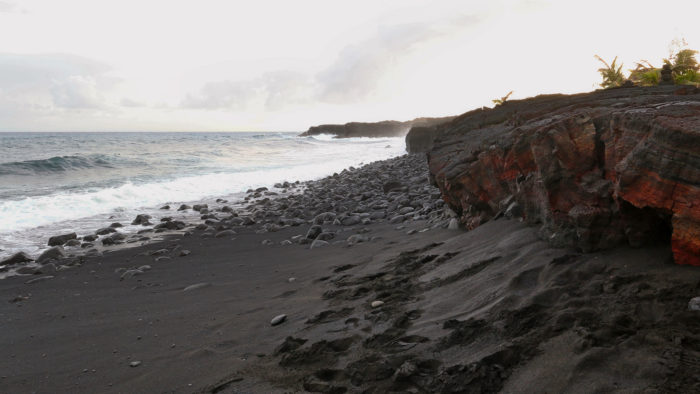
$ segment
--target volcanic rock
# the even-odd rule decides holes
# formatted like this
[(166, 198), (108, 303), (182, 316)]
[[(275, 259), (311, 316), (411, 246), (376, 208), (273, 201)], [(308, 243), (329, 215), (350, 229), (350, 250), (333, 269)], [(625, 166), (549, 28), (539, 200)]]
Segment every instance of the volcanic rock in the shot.
[(607, 90), (575, 95), (549, 95), (511, 102), (493, 109), (479, 109), (462, 115), (449, 124), (438, 127), (434, 147), (427, 155), (433, 182), (441, 189), (444, 199), (456, 213), (467, 229), (473, 229), (501, 212), (500, 202), (512, 195), (519, 208), (510, 212), (522, 216), (529, 224), (540, 225), (540, 235), (556, 245), (572, 245), (583, 251), (592, 251), (626, 243), (635, 246), (656, 242), (671, 242), (675, 263), (700, 265), (700, 122), (700, 92), (694, 90), (683, 96), (675, 95), (675, 86)]
[(75, 232), (67, 234), (66, 234), (50, 237), (48, 241), (48, 246), (57, 246), (62, 245), (68, 241), (68, 240), (75, 239), (77, 238), (77, 234)]
[(60, 246), (54, 246), (41, 254), (36, 260), (37, 263), (41, 263), (53, 259), (57, 259), (65, 257), (64, 249)]
[(9, 265), (15, 265), (27, 262), (33, 261), (33, 259), (23, 252), (18, 252), (8, 258), (4, 260), (0, 261), (0, 266)]

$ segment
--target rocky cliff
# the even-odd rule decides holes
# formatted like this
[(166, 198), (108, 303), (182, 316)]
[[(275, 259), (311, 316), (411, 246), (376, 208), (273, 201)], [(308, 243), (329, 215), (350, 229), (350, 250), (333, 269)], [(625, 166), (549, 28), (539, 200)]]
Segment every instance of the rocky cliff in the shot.
[(429, 127), (444, 123), (455, 118), (453, 117), (446, 117), (442, 118), (418, 118), (408, 121), (385, 121), (369, 123), (354, 122), (343, 124), (329, 124), (310, 127), (307, 131), (298, 136), (310, 136), (322, 134), (328, 134), (335, 135), (335, 138), (368, 137), (398, 137), (406, 135), (410, 128), (414, 126), (418, 126)]
[(540, 235), (556, 245), (572, 245), (584, 251), (602, 249), (625, 243), (634, 246), (655, 242), (671, 242), (675, 263), (700, 265), (700, 88), (668, 86), (664, 87), (617, 89), (574, 95), (550, 95), (509, 102), (494, 109), (480, 109), (463, 114), (450, 123), (437, 127), (434, 145), (428, 155), (431, 176), (443, 194), (443, 199), (458, 213), (462, 224), (469, 230), (497, 216), (521, 217), (529, 223), (540, 226)]

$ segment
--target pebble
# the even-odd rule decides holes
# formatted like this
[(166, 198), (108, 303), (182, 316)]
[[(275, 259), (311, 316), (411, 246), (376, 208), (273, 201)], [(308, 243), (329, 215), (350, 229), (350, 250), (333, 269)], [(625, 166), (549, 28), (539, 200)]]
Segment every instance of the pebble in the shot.
[(271, 326), (275, 326), (280, 324), (284, 322), (286, 320), (287, 316), (286, 314), (281, 314), (279, 315), (274, 317), (270, 322)]
[(133, 361), (129, 363), (129, 366), (133, 368), (133, 367), (137, 367), (141, 365), (141, 361)]
[(371, 305), (372, 308), (376, 308), (381, 306), (384, 305), (384, 302), (379, 300), (376, 300), (372, 302)]
[(297, 280), (295, 279), (297, 278), (292, 277), (291, 276), (288, 280), (289, 283), (291, 283)]
[(448, 229), (451, 230), (459, 230), (459, 222), (457, 218), (452, 218), (449, 223), (448, 225)]
[(189, 250), (185, 250), (183, 249), (180, 253), (179, 255), (182, 257), (187, 256), (191, 254), (191, 251)]
[(688, 304), (688, 310), (695, 311), (700, 311), (700, 297), (695, 297), (691, 299)]

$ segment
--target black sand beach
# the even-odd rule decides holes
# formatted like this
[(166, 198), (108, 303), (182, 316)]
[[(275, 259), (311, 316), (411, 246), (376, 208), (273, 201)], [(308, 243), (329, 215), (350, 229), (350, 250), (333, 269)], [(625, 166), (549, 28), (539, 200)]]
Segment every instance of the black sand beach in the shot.
[[(110, 251), (100, 255), (60, 259), (35, 274), (10, 277), (0, 282), (0, 316), (1, 326), (0, 391), (11, 393), (137, 393), (410, 392), (419, 393), (562, 392), (679, 393), (700, 392), (700, 322), (697, 311), (688, 311), (688, 301), (700, 293), (700, 273), (696, 268), (673, 265), (669, 245), (628, 248), (585, 254), (564, 248), (555, 249), (537, 238), (536, 230), (515, 219), (499, 218), (468, 232), (458, 228), (428, 180), (424, 155), (412, 155), (373, 164), (305, 185), (305, 195), (292, 188), (275, 196), (261, 192), (246, 209), (205, 212), (209, 225), (190, 225), (158, 242)], [(270, 320), (283, 313), (287, 319), (273, 327)]]

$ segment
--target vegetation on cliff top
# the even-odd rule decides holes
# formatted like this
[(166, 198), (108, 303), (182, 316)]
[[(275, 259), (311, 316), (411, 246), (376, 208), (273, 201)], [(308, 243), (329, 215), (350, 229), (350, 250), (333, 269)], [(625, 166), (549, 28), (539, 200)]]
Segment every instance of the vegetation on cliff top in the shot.
[(599, 56), (594, 56), (605, 66), (598, 69), (602, 79), (600, 86), (606, 89), (625, 85), (652, 86), (663, 83), (670, 84), (700, 84), (700, 65), (695, 57), (699, 51), (681, 47), (687, 46), (685, 40), (674, 40), (671, 45), (674, 49), (670, 50), (670, 56), (662, 61), (664, 65), (660, 68), (654, 67), (647, 59), (636, 63), (636, 68), (631, 70), (627, 78), (622, 72), (623, 64), (617, 64), (617, 57), (609, 64)]

